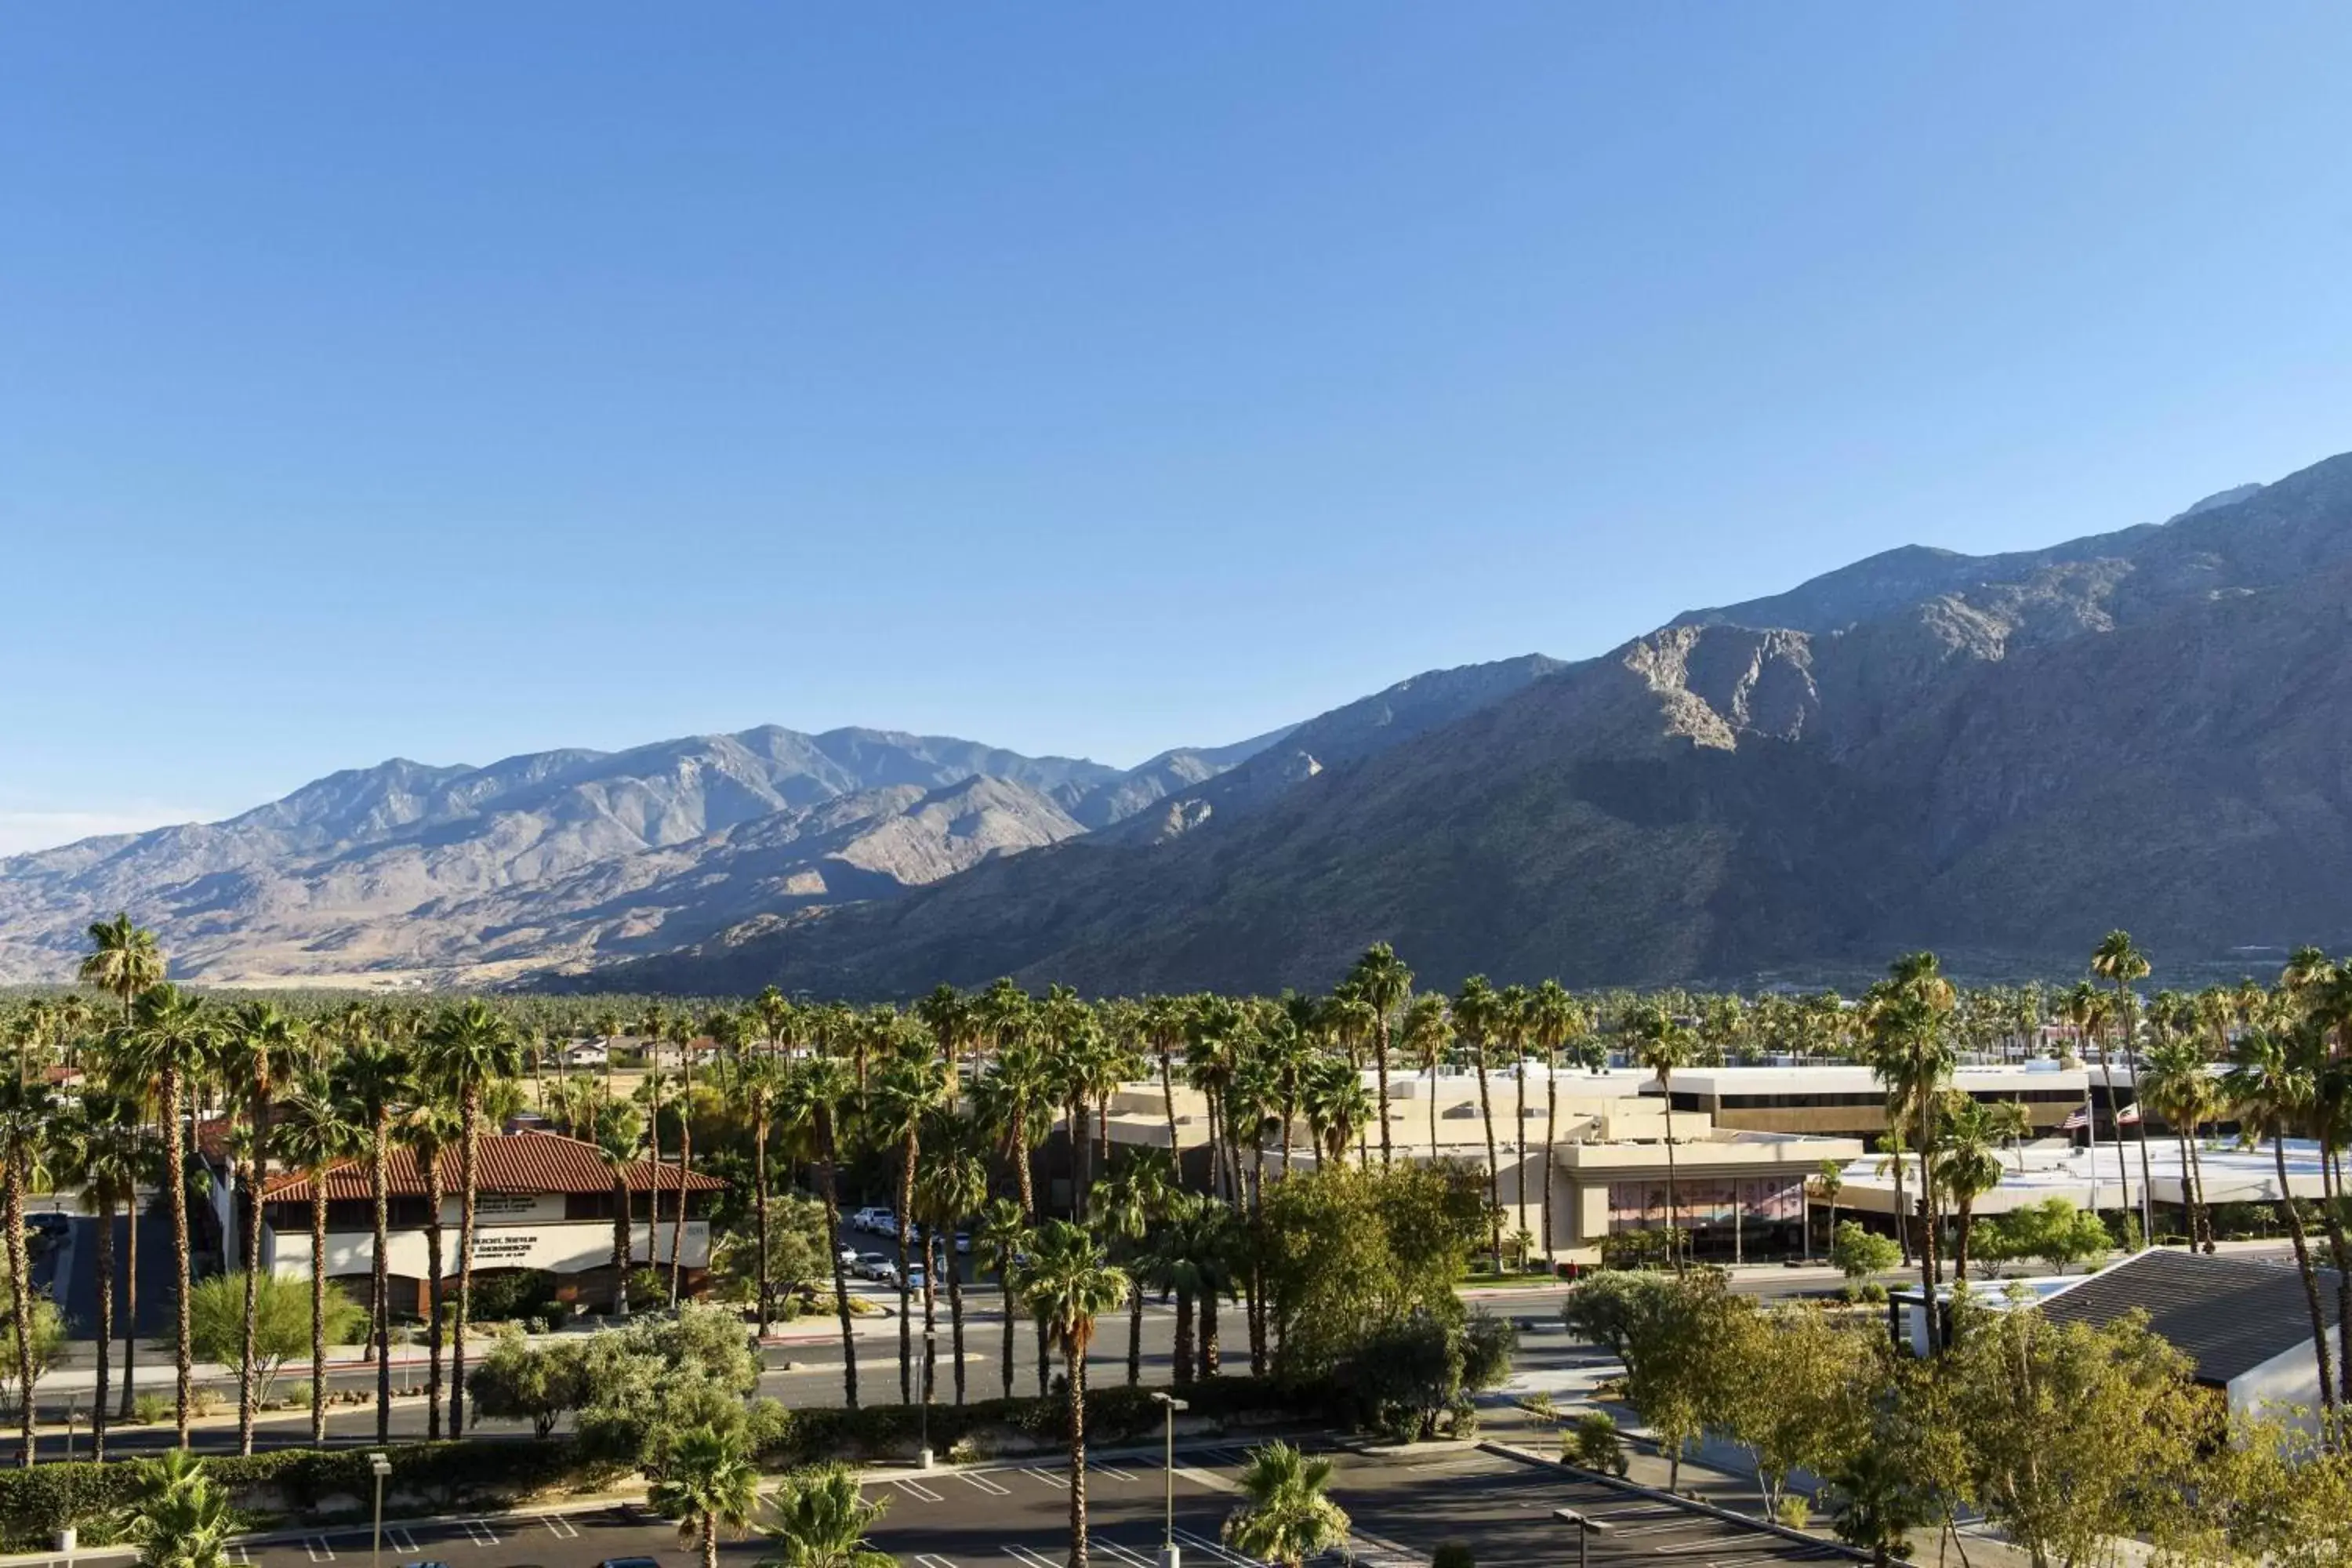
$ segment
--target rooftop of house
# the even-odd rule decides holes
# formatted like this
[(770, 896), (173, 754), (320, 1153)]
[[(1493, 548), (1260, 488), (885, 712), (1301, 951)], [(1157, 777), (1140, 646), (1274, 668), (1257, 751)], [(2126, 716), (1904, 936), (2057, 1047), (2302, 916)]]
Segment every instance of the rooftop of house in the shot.
[[(478, 1192), (533, 1194), (610, 1193), (614, 1184), (614, 1170), (595, 1144), (550, 1132), (527, 1131), (481, 1139), (478, 1148)], [(676, 1166), (638, 1160), (620, 1167), (630, 1191), (706, 1192), (723, 1189), (724, 1181), (698, 1173), (688, 1175)], [(341, 1160), (327, 1169), (326, 1188), (329, 1201), (367, 1200), (373, 1196), (369, 1163), (362, 1158)], [(392, 1195), (422, 1196), (429, 1194), (424, 1173), (411, 1150), (395, 1146), (386, 1161), (386, 1188)], [(267, 1202), (310, 1201), (312, 1187), (307, 1173), (289, 1171), (273, 1174), (263, 1190)], [(453, 1149), (441, 1159), (441, 1182), (445, 1194), (455, 1194), (458, 1181), (457, 1154)]]
[[(1797, 1066), (1692, 1068), (1675, 1069), (1671, 1079), (1675, 1091), (1699, 1094), (1815, 1093), (1879, 1092), (1884, 1089), (1870, 1067), (1853, 1064), (1825, 1063)], [(1952, 1086), (1960, 1089), (1998, 1092), (2012, 1089), (2067, 1088), (2080, 1092), (2089, 1079), (2082, 1068), (2067, 1068), (2053, 1058), (2038, 1058), (2015, 1065), (1960, 1066), (1952, 1073)]]
[[(2221, 1386), (2309, 1340), (2308, 1307), (2298, 1271), (2292, 1264), (2229, 1255), (2210, 1256), (2169, 1248), (2151, 1247), (2050, 1295), (2041, 1305), (2051, 1321), (2101, 1326), (2135, 1309), (2147, 1313), (2149, 1329), (2193, 1359), (2198, 1382)], [(2323, 1268), (2319, 1291), (2323, 1314), (2332, 1327), (2337, 1318), (2336, 1274)]]

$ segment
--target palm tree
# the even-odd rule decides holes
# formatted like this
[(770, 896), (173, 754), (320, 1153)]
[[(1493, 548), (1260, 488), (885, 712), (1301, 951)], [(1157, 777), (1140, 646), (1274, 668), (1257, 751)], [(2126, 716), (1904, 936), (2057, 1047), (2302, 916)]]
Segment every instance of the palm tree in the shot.
[(723, 1048), (738, 1037), (732, 1015), (719, 1011), (708, 1019), (699, 1031), (682, 1016), (673, 1026), (673, 1039), (680, 1054), (681, 1080), (678, 1102), (680, 1180), (670, 1242), (668, 1300), (674, 1309), (679, 1300), (682, 1279), (682, 1240), (688, 1217), (688, 1183), (692, 1172), (693, 1121), (695, 1110), (694, 1064), (699, 1035), (706, 1032)]
[(946, 1100), (947, 1087), (942, 1081), (940, 1064), (929, 1057), (928, 1041), (889, 1059), (874, 1079), (871, 1110), (877, 1131), (896, 1140), (899, 1150), (897, 1214), (897, 1280), (899, 1313), (899, 1365), (902, 1403), (912, 1403), (912, 1324), (909, 1313), (911, 1285), (909, 1274), (915, 1188), (920, 1152), (920, 1132), (926, 1118)]
[(736, 1093), (751, 1123), (753, 1146), (755, 1225), (758, 1249), (757, 1303), (756, 1310), (759, 1336), (767, 1335), (773, 1307), (770, 1270), (770, 1193), (769, 1155), (773, 1117), (787, 1078), (782, 1063), (773, 1055), (762, 1055), (746, 1061), (736, 1078)]
[(1946, 1103), (1938, 1124), (1939, 1141), (1931, 1152), (1927, 1177), (1953, 1202), (1956, 1217), (1953, 1277), (1958, 1284), (1966, 1282), (1975, 1201), (1999, 1185), (2003, 1175), (1999, 1152), (2004, 1121), (2001, 1109), (1958, 1092), (1946, 1091)]
[(463, 1136), (458, 1116), (446, 1102), (436, 1098), (422, 1097), (407, 1110), (398, 1131), (425, 1184), (426, 1217), (425, 1227), (427, 1248), (428, 1438), (437, 1439), (441, 1436), (444, 1336), (443, 1303), (446, 1274), (443, 1215), (446, 1194), (446, 1162), (447, 1152)]
[(1141, 1033), (1154, 1058), (1163, 1098), (1163, 1108), (1169, 1136), (1169, 1150), (1172, 1157), (1181, 1151), (1176, 1108), (1173, 1100), (1172, 1054), (1176, 1047), (1183, 1041), (1186, 1009), (1183, 1000), (1178, 997), (1157, 995), (1144, 1001), (1141, 1020)]
[(1359, 1073), (1342, 1058), (1320, 1056), (1308, 1062), (1301, 1079), (1302, 1105), (1314, 1140), (1316, 1161), (1319, 1167), (1327, 1158), (1335, 1163), (1343, 1162), (1348, 1146), (1375, 1110)]
[[(1943, 1024), (1944, 1015), (1917, 994), (1891, 995), (1872, 1010), (1869, 1021), (1871, 1071), (1885, 1087), (1890, 1120), (1897, 1133), (1916, 1142), (1923, 1167), (1918, 1206), (1923, 1224), (1920, 1265), (1926, 1299), (1932, 1302), (1940, 1281), (1937, 1205), (1937, 1184), (1927, 1168), (1937, 1148), (1937, 1113), (1956, 1064), (1956, 1054)], [(1927, 1313), (1927, 1338), (1931, 1350), (1937, 1341), (1937, 1314)], [(1903, 1157), (1895, 1154), (1899, 1171)]]
[(281, 1104), (278, 1130), (289, 1163), (304, 1174), (310, 1189), (311, 1367), (311, 1440), (314, 1447), (325, 1445), (325, 1317), (328, 1175), (330, 1168), (352, 1153), (360, 1138), (359, 1130), (342, 1114), (342, 1108), (323, 1081), (314, 1079), (305, 1082)]
[(927, 1135), (928, 1153), (916, 1194), (917, 1207), (933, 1244), (945, 1237), (944, 1270), (926, 1266), (927, 1299), (944, 1271), (950, 1310), (951, 1362), (956, 1405), (965, 1404), (964, 1324), (961, 1268), (952, 1242), (958, 1227), (984, 1205), (988, 1196), (987, 1171), (977, 1130), (949, 1104), (934, 1113)]
[(1428, 1077), (1429, 1157), (1433, 1163), (1438, 1153), (1437, 1073), (1454, 1036), (1447, 999), (1439, 993), (1427, 993), (1413, 997), (1407, 1009), (1402, 1032), (1402, 1046), (1410, 1058)]
[(1017, 1309), (1019, 1268), (1034, 1245), (1034, 1234), (1021, 1205), (1013, 1200), (1000, 1198), (990, 1201), (982, 1210), (972, 1245), (981, 1268), (997, 1275), (1003, 1306), (1002, 1389), (1003, 1397), (1012, 1398), (1015, 1363), (1015, 1331), (1020, 1313)]
[[(1090, 1208), (1099, 1230), (1132, 1259), (1141, 1258), (1150, 1231), (1162, 1218), (1176, 1190), (1173, 1161), (1160, 1150), (1143, 1150), (1098, 1184)], [(1127, 1382), (1129, 1388), (1139, 1385), (1144, 1297), (1139, 1289), (1131, 1293)]]
[(61, 1183), (80, 1188), (84, 1208), (94, 1215), (95, 1272), (98, 1291), (97, 1367), (91, 1418), (93, 1459), (103, 1463), (106, 1456), (116, 1279), (114, 1223), (116, 1212), (128, 1209), (136, 1226), (136, 1191), (152, 1165), (139, 1124), (139, 1107), (131, 1099), (95, 1087), (89, 1087), (70, 1112), (53, 1125)]
[(1843, 1167), (1836, 1159), (1825, 1158), (1820, 1163), (1815, 1180), (1815, 1186), (1828, 1205), (1827, 1235), (1833, 1240), (1835, 1237), (1837, 1204), (1842, 1192)]
[[(1528, 1046), (1534, 1028), (1532, 995), (1526, 987), (1517, 984), (1505, 987), (1496, 997), (1496, 1034), (1509, 1053), (1515, 1090), (1515, 1118), (1513, 1144), (1518, 1175), (1515, 1183), (1517, 1204), (1517, 1233), (1525, 1234), (1528, 1228), (1528, 1207), (1525, 1191), (1527, 1174), (1525, 1068)], [(1524, 1268), (1524, 1256), (1518, 1266)]]
[[(2150, 974), (2150, 961), (2137, 948), (2127, 931), (2110, 931), (2095, 950), (2089, 964), (2093, 973), (2114, 984), (2113, 1021), (2132, 1071), (2136, 1102), (2139, 1098), (2137, 1033), (2131, 984)], [(2150, 1175), (2144, 1127), (2139, 1142), (2142, 1178), (2143, 1246), (2148, 1244), (2147, 1207)], [(2122, 1122), (2119, 1113), (2114, 1117), (2119, 1174), (2124, 1167)], [(2116, 1110), (2107, 1051), (2102, 1050), (2102, 1070), (2107, 1085), (2111, 1112)], [(2127, 1181), (2122, 1196), (2126, 1214), (2132, 1207)]]
[(1115, 1310), (1126, 1300), (1131, 1287), (1127, 1272), (1110, 1264), (1101, 1243), (1081, 1226), (1053, 1220), (1039, 1230), (1035, 1255), (1023, 1273), (1023, 1297), (1064, 1359), (1068, 1399), (1070, 1522), (1069, 1568), (1086, 1568), (1088, 1563), (1085, 1431), (1086, 1361), (1098, 1315)]
[(704, 1568), (718, 1568), (719, 1532), (723, 1529), (740, 1530), (749, 1526), (758, 1505), (758, 1470), (744, 1452), (740, 1438), (706, 1425), (683, 1433), (673, 1447), (663, 1474), (648, 1491), (648, 1505), (657, 1512), (677, 1520), (681, 1544), (698, 1545)]
[(26, 1190), (39, 1180), (57, 1109), (46, 1083), (0, 1078), (0, 1223), (6, 1228), (6, 1257), (10, 1276), (16, 1363), (20, 1405), (23, 1467), (31, 1468), (37, 1461), (32, 1325), (31, 1270), (26, 1252), (24, 1220)]
[(205, 1473), (204, 1463), (184, 1449), (165, 1454), (161, 1459), (139, 1461), (139, 1493), (128, 1510), (125, 1537), (136, 1549), (139, 1568), (227, 1568), (229, 1539), (240, 1525), (224, 1490)]
[(1306, 1561), (1333, 1552), (1344, 1553), (1351, 1526), (1348, 1514), (1326, 1494), (1334, 1467), (1329, 1458), (1308, 1458), (1287, 1442), (1276, 1441), (1253, 1450), (1238, 1480), (1249, 1500), (1226, 1520), (1221, 1534), (1227, 1544), (1246, 1556), (1286, 1568), (1301, 1568)]
[(887, 1500), (866, 1500), (861, 1493), (856, 1476), (845, 1465), (833, 1463), (795, 1472), (782, 1482), (771, 1502), (777, 1522), (761, 1529), (772, 1545), (754, 1568), (896, 1568), (896, 1559), (874, 1548), (866, 1535), (887, 1509)]
[(2148, 1052), (2140, 1098), (2174, 1129), (2181, 1165), (2186, 1226), (2191, 1247), (2213, 1250), (2210, 1217), (2204, 1203), (2198, 1128), (2212, 1115), (2216, 1096), (2214, 1080), (2201, 1049), (2192, 1038), (2179, 1036), (2162, 1040)]
[(816, 1184), (826, 1213), (828, 1249), (833, 1258), (834, 1297), (842, 1342), (845, 1407), (858, 1408), (857, 1365), (845, 1274), (836, 1238), (841, 1234), (837, 1171), (843, 1108), (855, 1105), (848, 1068), (838, 1058), (818, 1055), (801, 1059), (787, 1075), (778, 1105), (786, 1126), (793, 1131), (795, 1144), (804, 1148), (815, 1172)]
[(471, 999), (444, 1013), (421, 1043), (419, 1072), (457, 1101), (460, 1190), (459, 1284), (451, 1345), (448, 1434), (454, 1438), (463, 1436), (467, 1346), (478, 1189), (478, 1149), (484, 1090), (492, 1082), (515, 1078), (521, 1069), (520, 1049), (511, 1024), (478, 999)]
[(347, 1048), (334, 1066), (333, 1083), (346, 1120), (362, 1131), (366, 1147), (372, 1204), (371, 1332), (377, 1373), (377, 1442), (390, 1442), (392, 1384), (389, 1357), (388, 1245), (388, 1164), (394, 1119), (415, 1091), (409, 1054), (389, 1038), (365, 1038)]
[(2267, 1028), (2249, 1028), (2239, 1039), (2223, 1082), (2223, 1092), (2243, 1119), (2261, 1129), (2273, 1142), (2281, 1218), (2291, 1241), (2306, 1298), (2324, 1413), (2332, 1417), (2336, 1402), (2326, 1323), (2304, 1221), (2290, 1190), (2284, 1149), (2286, 1128), (2308, 1109), (2315, 1092), (2315, 1076), (2304, 1054), (2290, 1037)]
[(1487, 1070), (1486, 1043), (1499, 1029), (1503, 1022), (1501, 998), (1484, 975), (1474, 975), (1465, 981), (1452, 1006), (1454, 1025), (1460, 1037), (1468, 1044), (1476, 1077), (1487, 1154), (1488, 1176), (1488, 1224), (1492, 1268), (1499, 1274), (1501, 1264), (1501, 1208), (1499, 1201), (1499, 1166), (1493, 1122)]
[(1586, 1016), (1571, 995), (1554, 980), (1547, 979), (1537, 988), (1530, 1001), (1528, 1017), (1531, 1037), (1543, 1055), (1547, 1075), (1541, 1219), (1543, 1229), (1543, 1247), (1548, 1272), (1557, 1274), (1553, 1218), (1557, 1132), (1557, 1078), (1562, 1049), (1570, 1040), (1581, 1037), (1590, 1026)]
[(645, 1131), (640, 1111), (634, 1104), (607, 1098), (596, 1102), (588, 1131), (611, 1176), (614, 1232), (611, 1268), (614, 1292), (610, 1311), (613, 1318), (625, 1321), (629, 1314), (628, 1277), (634, 1231), (632, 1209), (636, 1159)]
[(257, 1291), (260, 1268), (261, 1200), (268, 1177), (268, 1153), (275, 1134), (273, 1103), (275, 1085), (310, 1053), (306, 1026), (266, 1001), (254, 1001), (237, 1007), (224, 1040), (228, 1079), (244, 1090), (249, 1152), (241, 1184), (240, 1210), (244, 1276), (243, 1327), (238, 1377), (238, 1427), (240, 1454), (252, 1453), (257, 1382), (256, 1343)]
[(1668, 1196), (1667, 1237), (1677, 1275), (1685, 1272), (1674, 1130), (1671, 1079), (1674, 1069), (1688, 1063), (1696, 1044), (1690, 1031), (1655, 1003), (1637, 1006), (1627, 1017), (1625, 1025), (1634, 1062), (1657, 1077), (1664, 1102)]
[(1381, 1153), (1384, 1165), (1391, 1162), (1391, 1146), (1387, 1113), (1389, 1100), (1388, 1067), (1394, 1021), (1411, 1002), (1412, 974), (1385, 942), (1370, 947), (1350, 970), (1349, 986), (1373, 1009), (1372, 1027), (1377, 1097), (1380, 1108)]
[(132, 1026), (134, 1000), (143, 992), (165, 979), (166, 963), (152, 931), (134, 925), (124, 911), (112, 921), (92, 924), (87, 931), (94, 950), (80, 962), (78, 977), (81, 983), (114, 995), (121, 1006), (124, 1027)]
[(188, 1444), (193, 1357), (190, 1310), (192, 1257), (187, 1205), (185, 1146), (181, 1118), (190, 1079), (205, 1069), (216, 1035), (199, 998), (185, 994), (168, 982), (159, 982), (136, 996), (122, 1054), (125, 1068), (155, 1083), (165, 1141), (163, 1184), (167, 1194), (173, 1233), (176, 1328), (176, 1418), (178, 1447)]

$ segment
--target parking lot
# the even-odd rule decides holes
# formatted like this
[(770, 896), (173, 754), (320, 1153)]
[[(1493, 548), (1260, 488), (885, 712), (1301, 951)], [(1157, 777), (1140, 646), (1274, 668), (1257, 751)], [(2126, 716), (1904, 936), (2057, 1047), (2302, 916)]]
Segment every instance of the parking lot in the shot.
[[(1759, 1568), (1774, 1563), (1839, 1564), (1853, 1557), (1829, 1543), (1809, 1545), (1571, 1474), (1475, 1449), (1450, 1448), (1383, 1455), (1337, 1452), (1332, 1494), (1352, 1515), (1359, 1533), (1355, 1555), (1376, 1568), (1413, 1568), (1448, 1539), (1470, 1542), (1482, 1568), (1552, 1568), (1575, 1560), (1575, 1534), (1553, 1511), (1573, 1508), (1606, 1527), (1589, 1542), (1592, 1568)], [(1067, 1560), (1068, 1475), (1066, 1462), (1045, 1461), (876, 1476), (865, 1492), (887, 1507), (872, 1533), (877, 1545), (914, 1568), (1057, 1568)], [(669, 1524), (630, 1507), (558, 1510), (537, 1516), (461, 1517), (386, 1529), (383, 1563), (445, 1563), (451, 1568), (587, 1568), (609, 1557), (652, 1556), (667, 1568), (695, 1568), (698, 1557)], [(1097, 1562), (1118, 1568), (1154, 1568), (1170, 1479), (1158, 1459), (1120, 1455), (1088, 1468), (1089, 1542)], [(1175, 1539), (1199, 1568), (1258, 1568), (1220, 1544), (1220, 1528), (1239, 1500), (1235, 1479), (1248, 1454), (1242, 1446), (1179, 1448), (1173, 1480)], [(365, 1525), (235, 1552), (237, 1568), (301, 1568), (368, 1563), (372, 1537)], [(722, 1563), (750, 1568), (767, 1544), (756, 1535), (722, 1544)]]

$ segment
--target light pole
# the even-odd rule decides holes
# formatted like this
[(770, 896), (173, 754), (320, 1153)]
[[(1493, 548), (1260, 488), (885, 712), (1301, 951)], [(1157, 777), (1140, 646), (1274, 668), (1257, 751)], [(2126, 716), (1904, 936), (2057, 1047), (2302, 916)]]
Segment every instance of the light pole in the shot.
[(392, 1468), (386, 1455), (380, 1451), (370, 1451), (367, 1457), (374, 1482), (374, 1503), (371, 1563), (372, 1568), (380, 1568), (381, 1550), (383, 1531), (383, 1509), (384, 1480), (390, 1475)]
[(927, 1325), (922, 1336), (923, 1358), (922, 1391), (919, 1421), (919, 1468), (927, 1471), (933, 1468), (933, 1456), (928, 1435), (928, 1415), (933, 1395), (935, 1331)]
[(1554, 1510), (1553, 1517), (1569, 1524), (1577, 1531), (1578, 1545), (1577, 1568), (1589, 1568), (1589, 1539), (1591, 1534), (1605, 1531), (1611, 1528), (1604, 1522), (1591, 1518), (1575, 1510), (1561, 1507)]
[(1153, 1391), (1152, 1398), (1162, 1405), (1165, 1415), (1165, 1451), (1163, 1470), (1165, 1486), (1163, 1525), (1163, 1542), (1159, 1557), (1158, 1568), (1181, 1568), (1181, 1552), (1173, 1539), (1173, 1415), (1188, 1408), (1187, 1402), (1162, 1392)]

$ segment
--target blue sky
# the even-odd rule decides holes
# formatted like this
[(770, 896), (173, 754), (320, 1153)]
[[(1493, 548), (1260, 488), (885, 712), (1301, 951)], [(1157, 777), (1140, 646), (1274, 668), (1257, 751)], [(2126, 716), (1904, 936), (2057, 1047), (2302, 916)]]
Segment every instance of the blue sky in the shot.
[(27, 7), (12, 16), (0, 79), (0, 848), (252, 805), (323, 772), (400, 753), (444, 763), (755, 724), (885, 724), (1129, 763), (1168, 743), (1236, 739), (1429, 668), (1521, 653), (1595, 654), (1687, 606), (1759, 595), (1896, 542), (2009, 548), (2163, 516), (2206, 492), (2352, 448), (2352, 100), (2340, 82), (2352, 17), (2342, 6), (1772, 5), (609, 6), (567, 4)]

